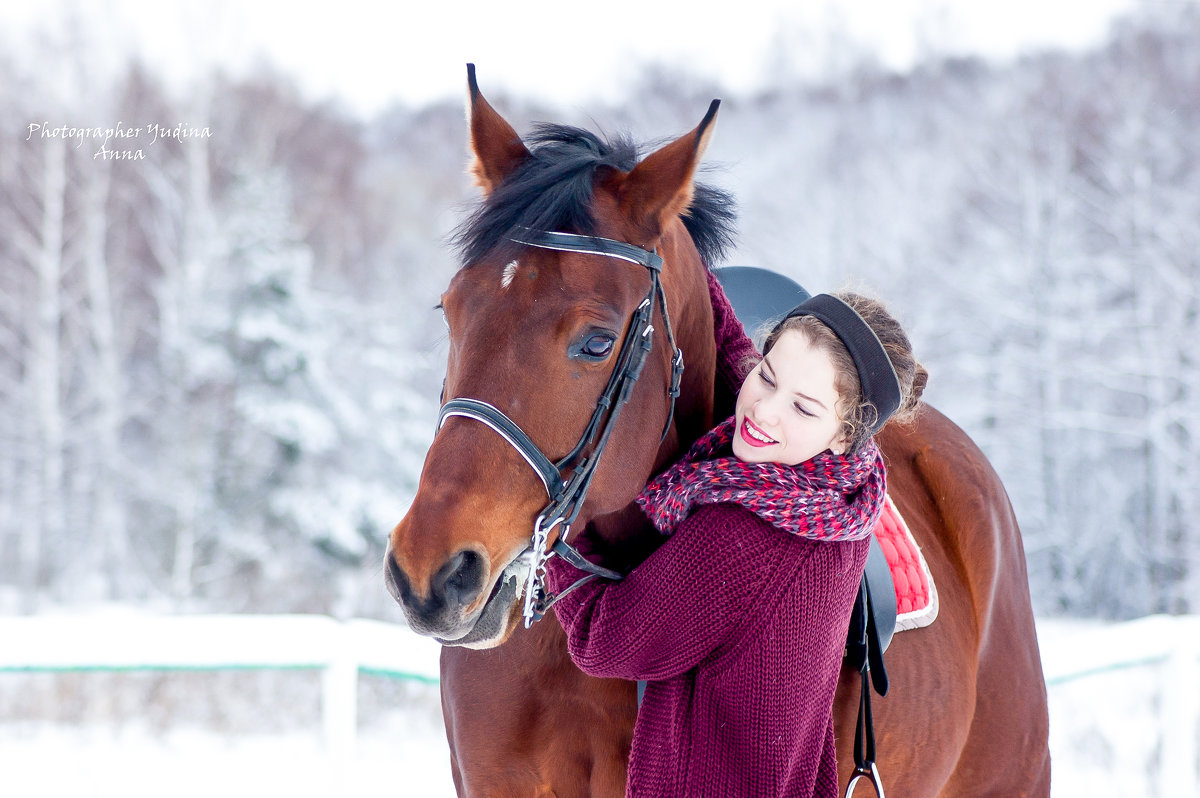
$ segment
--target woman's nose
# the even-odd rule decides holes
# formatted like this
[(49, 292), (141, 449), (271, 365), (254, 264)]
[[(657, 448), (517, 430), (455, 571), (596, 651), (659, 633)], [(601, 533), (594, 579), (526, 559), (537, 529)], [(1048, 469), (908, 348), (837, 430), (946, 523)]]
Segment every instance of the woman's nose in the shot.
[(771, 401), (772, 397), (764, 397), (757, 402), (755, 409), (755, 414), (757, 419), (762, 422), (768, 424), (772, 424), (777, 423), (779, 416), (775, 403)]

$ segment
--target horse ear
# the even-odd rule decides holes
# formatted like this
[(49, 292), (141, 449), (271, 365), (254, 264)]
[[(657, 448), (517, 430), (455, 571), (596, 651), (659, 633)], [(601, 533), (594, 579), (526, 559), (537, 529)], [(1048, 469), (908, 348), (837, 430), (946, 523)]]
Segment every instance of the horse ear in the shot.
[(693, 193), (693, 175), (715, 128), (714, 122), (721, 100), (713, 100), (704, 118), (695, 129), (651, 154), (638, 164), (623, 181), (620, 190), (622, 210), (641, 228), (656, 236), (660, 234), (670, 220), (685, 211), (691, 202)]
[(474, 64), (468, 64), (468, 84), (467, 115), (469, 131), (469, 151), (471, 158), (468, 170), (485, 194), (489, 194), (530, 155), (516, 131), (492, 107), (482, 95), (476, 81)]

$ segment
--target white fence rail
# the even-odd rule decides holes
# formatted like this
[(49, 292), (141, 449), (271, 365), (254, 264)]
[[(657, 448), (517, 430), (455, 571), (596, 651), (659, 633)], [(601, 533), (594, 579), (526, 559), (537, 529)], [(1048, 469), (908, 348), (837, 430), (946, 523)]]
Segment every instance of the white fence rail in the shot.
[(333, 758), (342, 760), (353, 752), (357, 727), (357, 681), (360, 671), (435, 684), (438, 680), (439, 645), (396, 625), (366, 620), (339, 621), (323, 616), (159, 616), (102, 615), (13, 617), (0, 618), (0, 672), (46, 672), (148, 670), (312, 669), (322, 671), (322, 716), (325, 741)]
[[(399, 626), (368, 620), (337, 621), (324, 616), (188, 616), (154, 617), (105, 613), (96, 615), (16, 617), (0, 618), (0, 672), (17, 671), (310, 669), (322, 671), (322, 714), (325, 739), (333, 762), (345, 762), (354, 753), (357, 731), (357, 678), (363, 672), (435, 684), (438, 679), (438, 645)], [(1157, 740), (1157, 794), (1197, 797), (1197, 726), (1200, 709), (1200, 617), (1155, 616), (1120, 624), (1089, 625), (1076, 622), (1046, 621), (1038, 625), (1045, 672), (1052, 698), (1072, 692), (1090, 695), (1085, 685), (1095, 681), (1097, 695), (1085, 701), (1106, 701), (1102, 686), (1121, 672), (1137, 673), (1137, 683), (1153, 683), (1152, 722)]]

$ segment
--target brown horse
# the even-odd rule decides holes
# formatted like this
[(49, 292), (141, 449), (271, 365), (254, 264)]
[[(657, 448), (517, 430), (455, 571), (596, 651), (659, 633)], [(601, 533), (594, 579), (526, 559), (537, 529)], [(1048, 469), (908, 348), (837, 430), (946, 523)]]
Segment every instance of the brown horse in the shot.
[[(574, 128), (543, 126), (526, 143), (482, 97), (469, 68), (469, 123), (472, 170), (486, 197), (460, 238), (465, 263), (442, 297), (450, 344), (444, 398), (497, 411), (448, 413), (428, 453), (413, 505), (391, 534), (385, 580), (414, 630), (443, 641), (441, 686), (454, 780), (459, 796), (622, 796), (636, 708), (634, 684), (585, 676), (568, 660), (564, 636), (552, 612), (530, 628), (522, 628), (523, 579), (533, 563), (531, 531), (557, 485), (535, 452), (576, 465), (604, 444), (584, 432), (617, 410), (594, 411), (626, 355), (624, 338), (648, 296), (654, 312), (650, 351), (611, 434), (573, 524), (587, 524), (634, 563), (654, 541), (630, 503), (645, 482), (713, 423), (716, 357), (705, 270), (728, 240), (731, 212), (724, 195), (692, 180), (712, 127), (716, 104), (697, 128), (639, 161), (628, 141), (608, 142)], [(874, 704), (879, 771), (892, 798), (1049, 795), (1048, 710), (1019, 531), (1004, 489), (983, 455), (959, 428), (928, 406), (915, 426), (882, 433), (891, 493), (926, 557), (940, 596), (940, 614), (934, 625), (897, 635), (886, 655), (892, 691)], [(860, 680), (848, 666), (839, 685), (835, 710), (843, 790), (849, 776)], [(661, 303), (653, 298), (658, 273), (642, 255), (626, 260), (605, 249), (605, 240), (661, 255)], [(670, 394), (674, 350), (667, 327), (688, 359), (672, 415)], [(546, 230), (580, 234), (600, 243), (578, 252), (541, 237)]]

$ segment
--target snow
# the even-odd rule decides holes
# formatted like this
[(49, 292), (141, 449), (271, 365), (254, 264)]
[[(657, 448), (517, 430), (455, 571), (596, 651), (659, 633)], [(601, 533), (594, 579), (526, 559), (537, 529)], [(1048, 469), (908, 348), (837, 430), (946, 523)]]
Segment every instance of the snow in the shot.
[[(368, 794), (438, 798), (454, 796), (436, 686), (437, 645), (394, 625), (371, 621), (338, 622), (328, 618), (215, 616), (164, 619), (133, 612), (108, 611), (81, 615), (0, 619), (0, 760), (5, 796), (48, 798), (87, 796), (251, 796), (286, 794), (293, 797)], [(1055, 798), (1108, 796), (1195, 795), (1195, 694), (1186, 688), (1197, 677), (1196, 641), (1200, 617), (1154, 617), (1118, 624), (1057, 620), (1040, 621), (1039, 633), (1049, 688)], [(8, 672), (23, 662), (49, 667), (101, 663), (129, 668), (140, 662), (166, 664), (190, 659), (206, 665), (317, 663), (355, 658), (367, 673), (416, 675), (401, 682), (362, 675), (360, 682), (392, 684), (391, 695), (373, 695), (360, 683), (354, 749), (339, 757), (323, 738), (320, 724), (293, 706), (285, 706), (272, 689), (262, 696), (228, 695), (219, 700), (250, 702), (250, 715), (278, 716), (275, 729), (231, 728), (239, 723), (201, 723), (194, 718), (163, 722), (156, 710), (173, 699), (162, 687), (150, 692), (156, 702), (127, 718), (111, 708), (112, 696), (84, 697), (95, 706), (79, 722), (65, 723), (42, 717), (21, 717), (12, 709), (22, 703), (16, 693), (31, 679), (69, 678)], [(63, 704), (80, 686), (73, 683), (46, 693)], [(1172, 740), (1183, 740), (1191, 748), (1171, 753)]]
[(227, 736), (199, 729), (172, 729), (164, 733), (139, 725), (117, 729), (51, 726), (31, 727), (8, 724), (0, 726), (0, 768), (4, 772), (3, 794), (12, 798), (160, 798), (210, 798), (214, 796), (324, 796), (379, 795), (420, 798), (452, 798), (455, 794), (449, 776), (449, 753), (439, 719), (399, 714), (361, 738), (355, 759), (339, 770), (324, 751), (318, 734), (298, 732), (274, 735)]
[(1053, 795), (1057, 798), (1101, 796), (1197, 796), (1197, 731), (1200, 724), (1200, 709), (1195, 686), (1200, 673), (1199, 646), (1200, 616), (1180, 617), (1153, 616), (1110, 626), (1093, 622), (1040, 621), (1039, 638), (1050, 701)]

